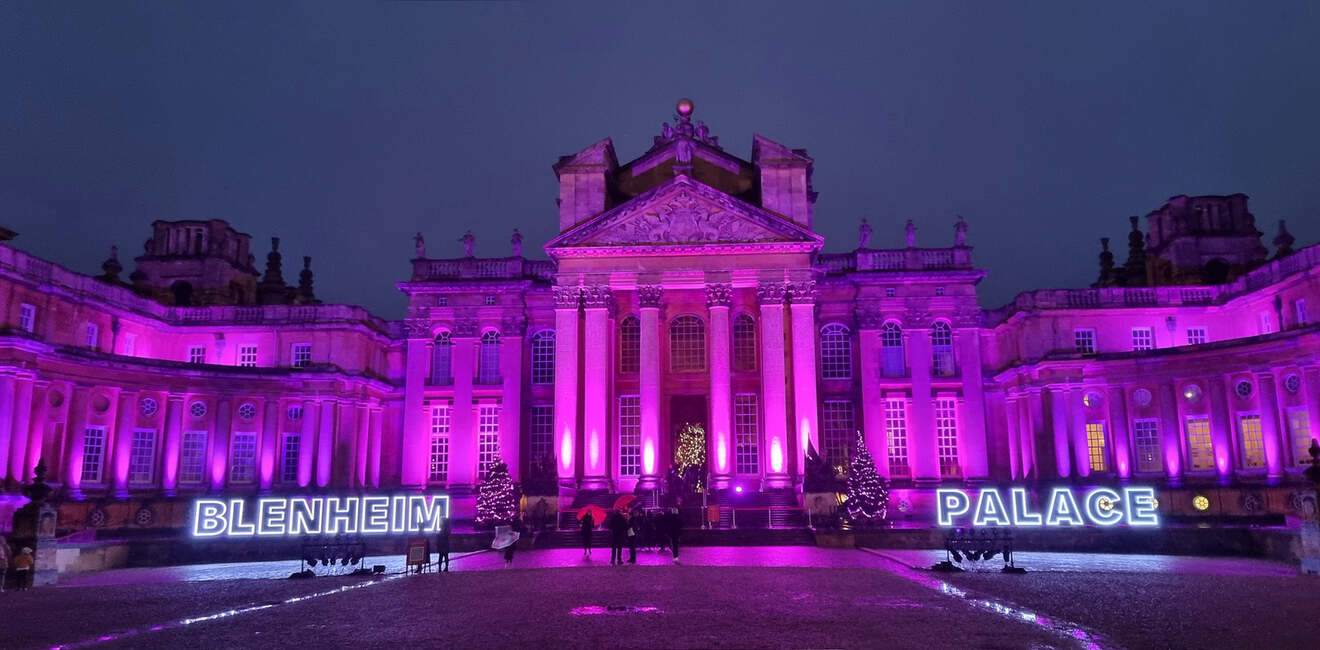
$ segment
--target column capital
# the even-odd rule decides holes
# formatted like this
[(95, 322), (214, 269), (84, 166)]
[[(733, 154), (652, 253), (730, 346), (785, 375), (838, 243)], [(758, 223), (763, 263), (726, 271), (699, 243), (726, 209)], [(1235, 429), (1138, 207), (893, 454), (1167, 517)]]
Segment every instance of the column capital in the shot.
[(613, 303), (613, 293), (611, 288), (606, 285), (588, 285), (581, 288), (581, 301), (584, 308), (589, 309), (609, 309)]
[(781, 282), (768, 282), (759, 284), (757, 291), (757, 301), (762, 305), (775, 305), (782, 304), (785, 298), (786, 292), (786, 285)]
[(657, 285), (642, 285), (637, 288), (637, 296), (640, 307), (644, 309), (648, 308), (659, 309), (663, 292), (662, 286)]
[(580, 305), (581, 301), (581, 289), (576, 286), (553, 286), (552, 291), (556, 309), (572, 309), (576, 310)]
[(727, 283), (712, 283), (705, 286), (706, 297), (706, 301), (708, 308), (721, 307), (727, 308), (731, 305), (732, 297), (732, 285)]
[(805, 280), (792, 282), (788, 284), (787, 288), (789, 303), (798, 304), (814, 303), (817, 295), (815, 280)]

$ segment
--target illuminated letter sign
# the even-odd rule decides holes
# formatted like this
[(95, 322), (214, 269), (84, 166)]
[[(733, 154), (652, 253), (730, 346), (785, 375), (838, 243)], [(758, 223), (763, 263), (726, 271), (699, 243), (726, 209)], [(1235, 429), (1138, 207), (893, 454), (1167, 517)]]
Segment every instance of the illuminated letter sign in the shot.
[(384, 535), (437, 532), (449, 515), (449, 497), (445, 495), (410, 495), (406, 496), (294, 497), (264, 497), (251, 502), (240, 499), (201, 498), (194, 501), (192, 512), (192, 536), (198, 538), (228, 538), (277, 537), (331, 534)]
[(1041, 499), (1042, 510), (1033, 511), (1029, 503), (1027, 488), (1014, 487), (1009, 490), (1009, 499), (1005, 500), (998, 488), (980, 488), (974, 496), (961, 489), (940, 489), (936, 491), (937, 521), (941, 527), (964, 525), (976, 526), (1029, 527), (1039, 526), (1060, 527), (1092, 525), (1106, 527), (1124, 523), (1135, 528), (1159, 526), (1158, 506), (1154, 487), (1125, 487), (1120, 490), (1103, 487), (1076, 494), (1068, 487), (1055, 487)]

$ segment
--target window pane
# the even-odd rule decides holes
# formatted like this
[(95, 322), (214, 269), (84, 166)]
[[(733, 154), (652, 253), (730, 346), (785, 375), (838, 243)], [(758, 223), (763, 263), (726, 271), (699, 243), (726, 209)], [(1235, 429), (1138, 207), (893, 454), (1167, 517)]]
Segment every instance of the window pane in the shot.
[(1193, 417), (1186, 420), (1186, 430), (1190, 468), (1195, 471), (1214, 470), (1212, 444), (1208, 417)]
[(235, 432), (231, 441), (231, 466), (229, 479), (231, 483), (250, 483), (255, 479), (257, 436), (255, 432)]
[(1153, 419), (1144, 419), (1134, 421), (1134, 436), (1137, 472), (1150, 473), (1163, 471), (1159, 436), (1158, 421)]
[(129, 467), (129, 483), (140, 485), (150, 484), (154, 477), (154, 466), (156, 446), (156, 430), (134, 430), (131, 443)]
[(735, 318), (733, 328), (733, 370), (737, 372), (748, 372), (756, 370), (756, 343), (755, 324), (751, 317), (744, 314)]
[(481, 336), (480, 355), (478, 373), (478, 382), (482, 384), (496, 384), (501, 382), (500, 361), (500, 336), (498, 332), (488, 331)]
[(759, 416), (757, 398), (756, 394), (738, 394), (734, 398), (735, 452), (736, 474), (759, 474), (759, 456), (758, 452), (759, 432), (758, 422)]
[(1265, 467), (1265, 458), (1260, 416), (1255, 414), (1239, 416), (1239, 430), (1241, 445), (1243, 467), (1249, 469), (1261, 468)]
[(671, 372), (692, 372), (705, 370), (706, 357), (704, 324), (696, 316), (687, 315), (674, 318), (670, 326), (670, 362)]
[(849, 459), (850, 451), (856, 435), (852, 402), (847, 400), (825, 400), (822, 406), (823, 421), (821, 425), (823, 454), (825, 458), (831, 465), (846, 464)]
[(179, 480), (181, 484), (189, 485), (201, 483), (204, 478), (204, 468), (207, 439), (207, 431), (188, 431), (183, 434), (181, 443)]
[(957, 427), (957, 400), (953, 398), (940, 398), (935, 401), (935, 410), (937, 445), (941, 475), (945, 477), (954, 477), (959, 475)]
[(890, 475), (894, 477), (902, 477), (910, 474), (906, 420), (906, 400), (902, 398), (891, 398), (885, 400), (885, 423)]
[(1299, 466), (1309, 466), (1311, 462), (1309, 451), (1309, 447), (1312, 440), (1308, 409), (1295, 408), (1288, 411), (1288, 427), (1294, 446), (1294, 463)]
[(849, 328), (839, 323), (831, 323), (821, 329), (820, 353), (821, 357), (821, 374), (823, 379), (851, 379), (851, 344)]
[(530, 422), (530, 432), (529, 437), (531, 458), (534, 462), (551, 460), (553, 453), (553, 406), (547, 405), (532, 406)]
[(1086, 426), (1087, 445), (1090, 470), (1094, 472), (1100, 472), (1107, 471), (1106, 440), (1103, 422), (1088, 422)]
[(85, 483), (97, 483), (101, 482), (105, 447), (105, 429), (101, 427), (86, 427), (83, 444), (83, 462), (81, 470), (81, 480)]
[(620, 326), (620, 373), (635, 373), (639, 371), (640, 363), (640, 321), (635, 317), (629, 316), (623, 320)]
[(299, 462), (301, 434), (296, 432), (284, 433), (280, 478), (282, 482), (291, 483), (297, 482), (299, 478)]
[(555, 376), (555, 332), (548, 330), (535, 333), (532, 339), (532, 384), (553, 384)]
[(905, 362), (901, 327), (897, 323), (887, 322), (882, 326), (881, 335), (882, 372), (884, 377), (901, 377), (905, 375)]
[(626, 395), (619, 398), (619, 451), (620, 475), (628, 477), (640, 475), (641, 444), (640, 427), (641, 422), (640, 409), (640, 397), (635, 395)]

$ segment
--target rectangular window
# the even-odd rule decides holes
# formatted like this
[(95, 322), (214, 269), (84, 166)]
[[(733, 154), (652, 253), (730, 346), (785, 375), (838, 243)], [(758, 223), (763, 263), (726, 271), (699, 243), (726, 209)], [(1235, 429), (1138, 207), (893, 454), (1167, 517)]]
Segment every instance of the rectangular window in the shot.
[(1186, 430), (1189, 466), (1192, 471), (1208, 471), (1214, 469), (1213, 450), (1209, 421), (1206, 416), (1194, 416), (1186, 419)]
[(152, 429), (139, 429), (133, 431), (130, 450), (128, 480), (131, 485), (149, 485), (153, 482), (156, 450), (156, 431)]
[[(312, 347), (310, 343), (297, 343), (292, 345), (292, 367), (297, 368), (304, 368), (311, 364), (311, 355)], [(255, 365), (255, 348), (253, 348), (252, 365)]]
[(1247, 469), (1265, 468), (1265, 457), (1260, 416), (1256, 414), (1243, 414), (1238, 417), (1239, 431), (1242, 459), (1242, 468)]
[(537, 405), (532, 407), (530, 417), (530, 451), (533, 462), (539, 461), (548, 462), (553, 459), (553, 405)]
[(30, 304), (22, 303), (20, 309), (19, 327), (24, 331), (30, 333), (34, 332), (35, 327), (36, 307)]
[(1207, 343), (1207, 335), (1205, 327), (1195, 327), (1193, 328), (1188, 328), (1186, 332), (1188, 345), (1197, 345)]
[(431, 405), (431, 439), (429, 461), (429, 482), (440, 483), (447, 481), (449, 454), (449, 441), (451, 421), (451, 403), (445, 403)]
[(641, 442), (640, 427), (641, 421), (639, 396), (633, 395), (619, 396), (618, 428), (619, 434), (619, 472), (621, 476), (630, 477), (640, 475), (641, 455)]
[(1309, 320), (1306, 307), (1306, 303), (1304, 299), (1299, 299), (1294, 302), (1296, 322), (1297, 326), (1303, 326), (1308, 324)]
[(1298, 466), (1310, 466), (1309, 448), (1312, 438), (1308, 410), (1304, 408), (1293, 408), (1288, 410), (1287, 417), (1289, 434), (1294, 446), (1294, 463)]
[(1107, 471), (1107, 461), (1105, 428), (1103, 422), (1087, 422), (1086, 431), (1089, 464), (1091, 472), (1102, 472)]
[(280, 478), (283, 483), (295, 483), (299, 480), (300, 448), (301, 434), (297, 432), (286, 432), (283, 437)]
[(854, 420), (853, 403), (848, 400), (825, 400), (822, 406), (823, 421), (821, 427), (823, 437), (822, 450), (824, 457), (831, 465), (845, 464), (849, 462), (850, 449), (856, 435)]
[(431, 385), (442, 386), (453, 384), (452, 369), (452, 353), (453, 345), (448, 338), (442, 340), (438, 338), (432, 349)]
[(759, 415), (757, 394), (736, 394), (734, 398), (735, 470), (737, 474), (759, 474)]
[(619, 346), (620, 372), (626, 374), (639, 372), (640, 362), (640, 321), (635, 317), (626, 317), (621, 323), (619, 333)]
[(554, 383), (555, 375), (555, 363), (556, 345), (553, 331), (542, 331), (533, 336), (531, 342), (531, 377), (532, 383), (546, 385)]
[(1154, 473), (1162, 471), (1162, 455), (1160, 446), (1158, 420), (1152, 419), (1140, 419), (1133, 422), (1133, 430), (1136, 461), (1136, 471), (1140, 473)]
[(1150, 328), (1132, 328), (1132, 351), (1142, 351), (1154, 349), (1153, 330)]
[(492, 463), (499, 459), (499, 417), (500, 407), (496, 405), (481, 405), (478, 410), (478, 451), (479, 477), (484, 480), (489, 472), (489, 468)]
[(1273, 331), (1272, 323), (1269, 312), (1259, 312), (1258, 317), (1259, 320), (1258, 325), (1258, 334), (1262, 335), (1272, 333)]
[(255, 477), (256, 462), (257, 436), (256, 432), (235, 432), (231, 440), (231, 464), (229, 477), (230, 483), (252, 483)]
[(204, 478), (204, 473), (207, 437), (207, 431), (185, 431), (182, 436), (180, 452), (180, 459), (179, 482), (184, 485), (193, 485), (201, 483)]
[(1096, 351), (1096, 331), (1093, 329), (1074, 329), (1074, 352), (1082, 354), (1094, 354)]
[(958, 457), (957, 416), (957, 398), (938, 398), (935, 403), (936, 440), (941, 476), (948, 477), (954, 477), (960, 474)]
[(83, 444), (83, 460), (81, 470), (81, 482), (91, 484), (101, 483), (102, 478), (103, 464), (105, 452), (105, 443), (106, 431), (105, 427), (90, 426), (85, 429)]
[(239, 352), (238, 365), (241, 367), (257, 367), (257, 346), (253, 345), (245, 345), (239, 347)]
[(887, 443), (889, 472), (892, 477), (905, 477), (910, 475), (906, 413), (906, 398), (889, 398), (884, 400), (884, 406), (885, 430)]
[(498, 336), (488, 332), (482, 339), (479, 347), (478, 374), (477, 383), (488, 385), (501, 383), (500, 356), (501, 345)]
[(123, 347), (122, 354), (128, 356), (135, 356), (136, 335), (132, 333), (125, 333), (123, 339)]
[(84, 330), (84, 346), (93, 349), (97, 349), (99, 345), (99, 326), (95, 323), (86, 323)]
[(206, 361), (206, 348), (203, 346), (193, 346), (188, 349), (188, 363), (193, 364), (204, 364)]

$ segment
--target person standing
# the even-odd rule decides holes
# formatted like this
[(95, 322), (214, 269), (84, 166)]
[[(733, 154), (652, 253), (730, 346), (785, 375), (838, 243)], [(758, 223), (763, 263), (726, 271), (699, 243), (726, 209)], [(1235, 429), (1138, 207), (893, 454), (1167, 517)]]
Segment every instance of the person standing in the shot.
[(14, 561), (14, 568), (17, 580), (17, 585), (20, 590), (26, 590), (30, 588), (32, 579), (34, 561), (33, 550), (29, 547), (24, 547)]
[(628, 527), (626, 532), (629, 549), (629, 564), (636, 564), (637, 558), (637, 550), (638, 538), (640, 534), (641, 523), (639, 517), (630, 512), (628, 518)]
[(672, 552), (673, 561), (678, 563), (679, 553), (679, 538), (681, 534), (682, 526), (682, 520), (677, 507), (672, 507), (666, 518), (664, 529), (666, 533), (668, 544)]
[(10, 548), (7, 539), (2, 535), (0, 535), (0, 593), (5, 590), (5, 583), (7, 576), (9, 566), (10, 554)]
[(436, 546), (437, 553), (436, 568), (437, 572), (449, 572), (450, 558), (450, 545), (451, 525), (450, 520), (446, 518), (442, 523), (440, 531), (437, 533)]
[(623, 547), (626, 541), (628, 524), (622, 513), (616, 510), (612, 512), (607, 519), (607, 526), (611, 534), (611, 564), (623, 565)]
[(589, 510), (580, 520), (580, 523), (584, 556), (589, 559), (591, 555), (592, 531), (595, 522), (592, 514)]

